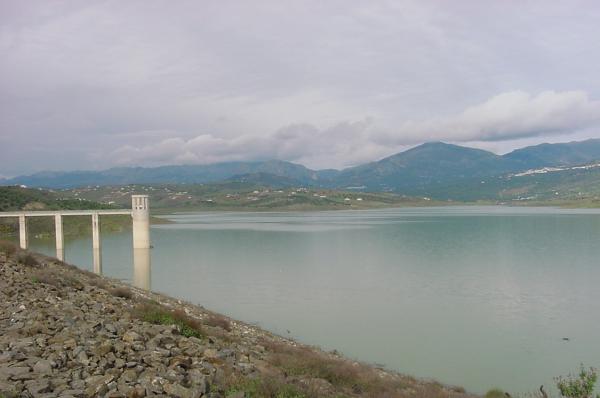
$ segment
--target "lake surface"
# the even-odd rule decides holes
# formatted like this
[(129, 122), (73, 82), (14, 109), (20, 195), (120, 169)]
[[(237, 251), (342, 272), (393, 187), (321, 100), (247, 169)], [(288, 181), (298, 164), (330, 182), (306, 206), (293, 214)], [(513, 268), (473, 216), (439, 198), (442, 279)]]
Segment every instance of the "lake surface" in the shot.
[[(200, 213), (169, 216), (176, 224), (152, 226), (151, 289), (176, 296), (306, 343), (340, 351), (352, 358), (379, 364), (415, 376), (463, 386), (476, 393), (496, 386), (514, 392), (527, 392), (552, 383), (552, 377), (578, 370), (579, 364), (600, 367), (600, 211), (494, 207), (449, 207), (299, 213)], [(131, 233), (103, 234), (103, 273), (127, 280), (133, 279)], [(91, 270), (92, 261), (90, 238), (66, 241), (66, 260)], [(52, 254), (54, 250), (51, 242), (32, 239), (32, 248)]]

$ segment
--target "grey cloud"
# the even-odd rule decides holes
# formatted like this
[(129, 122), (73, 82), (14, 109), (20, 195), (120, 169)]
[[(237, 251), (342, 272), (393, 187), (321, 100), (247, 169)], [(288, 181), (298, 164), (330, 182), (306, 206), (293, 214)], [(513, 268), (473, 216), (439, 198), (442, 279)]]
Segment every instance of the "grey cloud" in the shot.
[[(358, 2), (342, 0), (289, 2), (271, 1), (140, 1), (0, 1), (0, 174), (11, 175), (43, 169), (101, 168), (123, 163), (204, 162), (222, 159), (277, 157), (325, 167), (338, 167), (376, 158), (427, 140), (477, 141), (493, 147), (498, 140), (537, 136), (540, 142), (568, 129), (575, 133), (594, 125), (600, 91), (599, 67), (600, 6), (594, 0), (514, 3), (460, 0), (451, 2), (414, 0)], [(66, 150), (70, 156), (55, 156)]]

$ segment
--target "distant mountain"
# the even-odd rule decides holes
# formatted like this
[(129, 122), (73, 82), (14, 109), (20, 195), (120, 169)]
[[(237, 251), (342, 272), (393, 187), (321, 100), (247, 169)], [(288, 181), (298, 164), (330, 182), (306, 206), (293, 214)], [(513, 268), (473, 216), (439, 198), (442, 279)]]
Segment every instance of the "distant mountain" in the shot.
[(337, 188), (360, 187), (370, 191), (392, 191), (410, 194), (425, 194), (431, 185), (438, 185), (476, 177), (496, 175), (516, 170), (520, 167), (509, 160), (487, 151), (438, 142), (421, 145), (401, 153), (374, 162), (344, 170), (331, 181)]
[(351, 189), (369, 191), (386, 191), (409, 195), (429, 196), (439, 199), (449, 199), (463, 197), (475, 198), (478, 192), (458, 192), (457, 187), (479, 190), (478, 184), (487, 178), (506, 175), (529, 169), (551, 166), (569, 166), (588, 163), (600, 159), (600, 139), (560, 144), (545, 144), (523, 148), (502, 156), (487, 151), (438, 142), (427, 143), (377, 161), (342, 170), (312, 170), (294, 163), (276, 160), (251, 162), (231, 162), (207, 165), (185, 165), (177, 166), (116, 168), (100, 171), (46, 172), (0, 181), (0, 185), (14, 185), (21, 184), (33, 187), (58, 188), (68, 188), (99, 185), (209, 183), (226, 181), (231, 182), (246, 182), (258, 185), (282, 187), (297, 185), (328, 188)]
[(55, 188), (71, 188), (92, 185), (124, 185), (136, 183), (141, 184), (174, 183), (206, 183), (226, 180), (234, 176), (257, 173), (264, 173), (293, 179), (298, 181), (302, 184), (310, 184), (319, 179), (319, 173), (330, 175), (330, 171), (317, 172), (300, 165), (283, 161), (272, 160), (261, 162), (233, 162), (205, 165), (194, 165), (166, 166), (151, 168), (134, 167), (128, 168), (116, 168), (100, 171), (46, 172), (42, 172), (27, 176), (21, 176), (5, 181), (4, 185), (17, 185), (22, 184), (32, 187)]
[(289, 177), (260, 172), (234, 176), (224, 181), (226, 183), (243, 183), (258, 186), (277, 188), (300, 186), (304, 184), (300, 181)]
[(544, 144), (522, 148), (505, 155), (504, 158), (517, 162), (524, 169), (548, 166), (564, 166), (589, 163), (596, 160), (600, 160), (600, 139), (590, 139), (585, 141), (553, 144)]

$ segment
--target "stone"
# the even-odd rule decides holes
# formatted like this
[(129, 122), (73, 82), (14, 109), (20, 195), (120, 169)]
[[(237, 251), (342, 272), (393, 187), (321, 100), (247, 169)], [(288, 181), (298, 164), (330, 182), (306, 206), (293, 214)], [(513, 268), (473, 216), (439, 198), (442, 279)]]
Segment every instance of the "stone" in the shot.
[(132, 330), (125, 332), (122, 338), (122, 340), (126, 342), (133, 343), (141, 340), (142, 338), (139, 334), (134, 331), (130, 331)]
[(176, 383), (168, 383), (168, 382), (164, 384), (164, 392), (168, 394), (169, 396), (179, 398), (196, 398), (202, 396), (199, 392)]
[(43, 379), (39, 380), (34, 380), (28, 381), (25, 385), (27, 391), (34, 397), (40, 396), (41, 394), (50, 392), (52, 390), (50, 382), (48, 379)]
[(108, 384), (114, 380), (114, 376), (110, 375), (99, 375), (88, 377), (85, 381), (86, 384), (85, 395), (89, 397), (93, 397), (105, 394), (108, 390)]
[(37, 361), (35, 365), (33, 367), (33, 372), (40, 374), (49, 374), (53, 371), (52, 370), (51, 362), (47, 360), (41, 360)]

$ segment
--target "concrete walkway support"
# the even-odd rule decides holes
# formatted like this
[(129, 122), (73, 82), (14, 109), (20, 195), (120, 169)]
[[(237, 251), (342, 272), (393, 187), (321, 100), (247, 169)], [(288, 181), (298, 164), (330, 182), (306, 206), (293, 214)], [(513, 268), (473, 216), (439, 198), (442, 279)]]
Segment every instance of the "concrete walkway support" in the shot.
[(56, 250), (56, 256), (59, 260), (64, 261), (64, 240), (63, 227), (62, 214), (55, 214), (55, 228)]
[(21, 249), (26, 250), (28, 247), (28, 242), (27, 223), (25, 215), (26, 214), (21, 214), (17, 217), (19, 217), (19, 227), (20, 247)]
[(64, 262), (64, 247), (63, 216), (91, 216), (92, 228), (93, 270), (97, 273), (102, 273), (101, 240), (100, 215), (127, 215), (132, 217), (135, 279), (137, 284), (143, 287), (149, 286), (150, 282), (150, 230), (149, 195), (132, 195), (132, 209), (80, 210), (0, 212), (0, 217), (6, 217), (19, 218), (19, 231), (20, 247), (25, 250), (28, 246), (27, 217), (54, 217), (55, 225), (56, 251), (56, 257)]
[(133, 238), (133, 249), (150, 249), (150, 227), (149, 204), (149, 200), (148, 195), (132, 195), (132, 216)]

